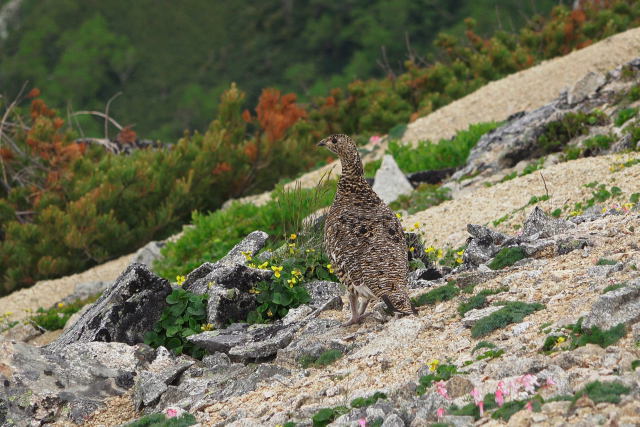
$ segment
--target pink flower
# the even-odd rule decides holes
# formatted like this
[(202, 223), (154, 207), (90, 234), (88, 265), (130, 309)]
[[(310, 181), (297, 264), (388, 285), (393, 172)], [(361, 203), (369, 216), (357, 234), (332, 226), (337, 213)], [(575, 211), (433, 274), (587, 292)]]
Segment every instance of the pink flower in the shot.
[(438, 418), (439, 419), (440, 419), (444, 416), (445, 412), (445, 409), (441, 407), (437, 409), (436, 414)]
[(526, 405), (525, 404), (525, 408), (529, 411), (532, 411), (533, 410), (532, 401), (528, 401)]
[(504, 398), (503, 391), (499, 388), (498, 388), (495, 393), (495, 400), (499, 407), (503, 406), (504, 402)]
[(446, 387), (446, 383), (442, 380), (435, 383), (437, 390), (436, 388), (437, 393), (446, 398), (449, 399), (449, 398)]
[(535, 386), (539, 385), (539, 384), (535, 375), (529, 374), (525, 374), (517, 380), (518, 382), (524, 389), (527, 393), (534, 393), (535, 391)]
[(546, 385), (548, 387), (556, 386), (556, 383), (551, 377), (547, 377), (545, 386)]
[(366, 419), (364, 418), (360, 418), (358, 421), (359, 426), (362, 427), (366, 427)]
[(379, 143), (381, 140), (382, 139), (381, 136), (377, 135), (374, 135), (370, 137), (369, 142), (375, 144)]
[(484, 410), (484, 403), (477, 388), (474, 388), (470, 393), (471, 395), (474, 399), (475, 404), (479, 407), (480, 412), (480, 416), (483, 416)]
[(172, 418), (177, 416), (178, 414), (178, 410), (173, 408), (168, 408), (166, 411), (166, 415), (168, 418)]

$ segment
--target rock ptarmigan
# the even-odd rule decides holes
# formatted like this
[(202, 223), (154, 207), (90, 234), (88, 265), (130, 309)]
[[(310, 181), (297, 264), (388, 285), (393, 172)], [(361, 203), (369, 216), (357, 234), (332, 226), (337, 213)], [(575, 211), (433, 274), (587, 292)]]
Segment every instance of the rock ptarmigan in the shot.
[(351, 312), (351, 318), (344, 326), (360, 322), (365, 316), (364, 314), (370, 299), (378, 297), (393, 311), (405, 314), (416, 313), (408, 297), (407, 284), (408, 264), (407, 247), (401, 223), (390, 208), (384, 204), (364, 178), (362, 164), (355, 143), (348, 135), (338, 134), (324, 139), (318, 143), (339, 156), (342, 164), (342, 174), (339, 180), (335, 198), (326, 218), (324, 234), (324, 243), (337, 275), (341, 282), (347, 287)]

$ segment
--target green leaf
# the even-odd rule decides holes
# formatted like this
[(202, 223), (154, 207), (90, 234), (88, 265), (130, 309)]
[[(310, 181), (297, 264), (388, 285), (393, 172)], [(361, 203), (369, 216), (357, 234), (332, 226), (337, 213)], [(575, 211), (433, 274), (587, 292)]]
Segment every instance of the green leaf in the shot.
[(181, 327), (177, 325), (174, 325), (167, 328), (166, 334), (168, 337), (172, 337), (176, 335), (182, 329)]

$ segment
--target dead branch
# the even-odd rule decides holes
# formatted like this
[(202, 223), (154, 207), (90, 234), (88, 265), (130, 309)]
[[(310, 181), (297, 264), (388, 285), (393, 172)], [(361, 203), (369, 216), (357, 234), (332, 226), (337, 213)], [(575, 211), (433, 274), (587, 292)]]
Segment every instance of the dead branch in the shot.
[(109, 108), (112, 101), (122, 94), (122, 92), (118, 92), (112, 96), (108, 101), (105, 108), (105, 115), (104, 130), (104, 134), (106, 139), (109, 139), (108, 133), (109, 113)]
[(396, 76), (390, 65), (387, 57), (386, 50), (385, 46), (381, 46), (382, 57), (382, 61), (381, 62), (378, 58), (377, 63), (390, 78), (395, 81), (396, 80)]
[[(0, 146), (4, 137), (4, 129), (5, 123), (12, 109), (16, 106), (24, 91), (29, 81), (26, 81), (23, 85), (18, 94), (12, 102), (7, 108), (0, 122)], [(1, 155), (0, 157), (0, 165), (2, 170), (3, 183), (8, 192), (10, 190), (10, 186), (8, 180), (5, 164)]]
[(103, 118), (107, 120), (119, 130), (123, 130), (123, 126), (122, 126), (112, 118), (107, 115), (104, 113), (97, 111), (92, 111), (85, 110), (81, 111), (78, 111), (71, 114), (71, 117), (74, 117), (78, 115), (94, 115)]

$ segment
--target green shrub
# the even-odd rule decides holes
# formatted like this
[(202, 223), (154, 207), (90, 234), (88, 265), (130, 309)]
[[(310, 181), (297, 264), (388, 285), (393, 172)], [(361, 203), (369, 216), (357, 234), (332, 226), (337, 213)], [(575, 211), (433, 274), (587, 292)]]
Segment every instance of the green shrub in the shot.
[(602, 292), (603, 294), (606, 293), (614, 291), (625, 287), (626, 285), (627, 284), (623, 282), (621, 283), (613, 284), (608, 286), (604, 288)]
[(194, 227), (186, 229), (182, 237), (175, 242), (168, 243), (161, 251), (163, 257), (154, 264), (154, 270), (163, 277), (174, 277), (181, 274), (186, 274), (205, 262), (212, 262), (221, 258), (247, 235), (255, 230), (262, 230), (271, 235), (271, 246), (276, 247), (287, 242), (286, 238), (291, 234), (300, 232), (302, 219), (319, 209), (332, 203), (335, 192), (334, 182), (322, 181), (317, 188), (285, 190), (282, 186), (272, 193), (272, 200), (260, 207), (250, 204), (233, 203), (229, 208), (216, 211), (207, 215), (194, 213), (192, 218)]
[(523, 409), (529, 401), (532, 403), (532, 408), (534, 412), (541, 412), (542, 400), (543, 399), (534, 397), (530, 400), (516, 400), (506, 401), (503, 406), (495, 410), (490, 416), (494, 419), (501, 419), (508, 422), (511, 416)]
[(617, 261), (604, 258), (600, 258), (596, 263), (596, 265), (600, 266), (609, 265), (616, 265), (617, 263)]
[(146, 415), (135, 421), (125, 424), (126, 427), (184, 427), (193, 425), (197, 423), (196, 417), (189, 413), (184, 413), (182, 416), (178, 417), (167, 418), (164, 414), (160, 413)]
[(638, 111), (638, 107), (635, 107), (631, 108), (627, 108), (620, 111), (619, 112), (614, 122), (616, 126), (620, 127), (621, 126), (629, 120), (637, 115)]
[(374, 394), (366, 398), (362, 397), (357, 398), (351, 401), (351, 408), (361, 408), (373, 405), (380, 399), (387, 399), (387, 394), (380, 392), (375, 392)]
[(606, 124), (608, 120), (605, 114), (598, 110), (595, 110), (590, 113), (584, 113), (580, 112), (574, 113), (568, 113), (559, 120), (548, 123), (537, 140), (538, 147), (541, 154), (548, 154), (562, 150), (567, 144), (570, 141), (577, 136), (587, 134), (590, 126)]
[(571, 343), (570, 348), (573, 349), (589, 344), (596, 344), (603, 348), (607, 347), (614, 344), (626, 335), (626, 326), (622, 323), (617, 325), (607, 330), (603, 330), (596, 326), (585, 330), (582, 326), (582, 319), (580, 319), (577, 324), (566, 327), (571, 331)]
[(442, 302), (447, 301), (457, 296), (460, 292), (459, 288), (453, 283), (448, 283), (448, 284), (432, 290), (420, 295), (416, 298), (412, 298), (412, 301), (417, 308), (424, 305), (433, 305)]
[(82, 309), (85, 305), (93, 303), (98, 299), (100, 295), (97, 295), (86, 299), (78, 300), (68, 304), (60, 302), (51, 308), (46, 310), (41, 307), (37, 310), (35, 315), (32, 316), (28, 319), (40, 327), (49, 331), (63, 329), (70, 317), (74, 314)]
[(335, 349), (331, 349), (324, 352), (316, 358), (311, 356), (306, 356), (301, 358), (299, 362), (303, 368), (314, 367), (325, 367), (333, 363), (343, 357), (343, 353), (339, 350)]
[(488, 289), (480, 291), (478, 294), (459, 304), (458, 308), (458, 312), (460, 316), (464, 316), (467, 312), (473, 309), (481, 308), (485, 306), (487, 302), (487, 296), (494, 295), (503, 292), (508, 291), (508, 288), (503, 287), (498, 289)]
[(551, 212), (551, 216), (555, 217), (556, 218), (560, 217), (562, 213), (562, 209), (558, 208), (557, 208)]
[(333, 421), (340, 416), (349, 412), (349, 408), (343, 406), (339, 406), (334, 408), (323, 408), (314, 414), (312, 418), (312, 422), (314, 427), (325, 427)]
[(551, 335), (546, 338), (544, 343), (543, 344), (542, 351), (544, 352), (548, 352), (553, 351), (556, 346), (566, 341), (567, 337), (568, 336), (562, 335)]
[(166, 297), (167, 306), (152, 331), (148, 332), (145, 336), (144, 343), (156, 348), (162, 345), (177, 355), (184, 353), (198, 359), (202, 358), (205, 353), (204, 349), (198, 347), (186, 340), (187, 337), (205, 330), (209, 330), (213, 327), (205, 323), (207, 319), (207, 294), (199, 295), (189, 292), (183, 289), (175, 289)]
[(614, 140), (612, 136), (608, 135), (597, 135), (587, 139), (583, 141), (583, 145), (585, 149), (591, 152), (597, 152), (609, 149), (610, 145)]
[(452, 364), (439, 364), (430, 367), (430, 371), (433, 372), (420, 377), (418, 386), (416, 389), (417, 395), (423, 395), (430, 386), (434, 383), (440, 381), (448, 381), (452, 376), (457, 374), (461, 374), (463, 372), (459, 372), (456, 366)]
[(486, 133), (496, 128), (500, 124), (493, 122), (471, 125), (466, 131), (459, 131), (452, 140), (442, 140), (436, 144), (426, 141), (420, 141), (416, 147), (396, 141), (390, 141), (388, 149), (388, 153), (393, 156), (401, 170), (407, 173), (429, 170), (435, 170), (464, 165), (471, 150), (482, 136)]
[(573, 402), (574, 403), (581, 397), (585, 395), (589, 397), (596, 404), (601, 402), (614, 403), (620, 403), (622, 395), (630, 393), (631, 389), (618, 382), (604, 382), (596, 381), (588, 384), (581, 390), (574, 395)]
[(474, 354), (476, 351), (484, 348), (489, 349), (494, 349), (498, 347), (494, 344), (490, 342), (486, 341), (480, 341), (472, 350), (471, 354)]
[(538, 303), (526, 303), (517, 301), (515, 302), (508, 302), (504, 304), (503, 308), (479, 320), (471, 329), (471, 335), (475, 338), (486, 335), (497, 329), (500, 329), (512, 323), (519, 323), (528, 315), (546, 307), (542, 304)]
[(409, 214), (411, 214), (425, 210), (431, 207), (436, 206), (447, 200), (451, 200), (450, 191), (449, 187), (439, 187), (441, 186), (422, 183), (412, 192), (408, 195), (400, 195), (397, 200), (393, 202), (389, 205), (392, 210), (407, 210)]
[(502, 248), (491, 261), (488, 265), (492, 270), (498, 270), (510, 266), (523, 259), (527, 257), (523, 249), (519, 247)]

